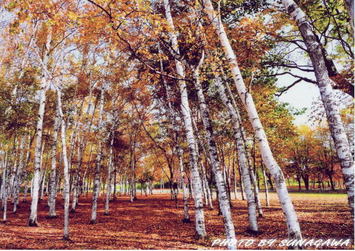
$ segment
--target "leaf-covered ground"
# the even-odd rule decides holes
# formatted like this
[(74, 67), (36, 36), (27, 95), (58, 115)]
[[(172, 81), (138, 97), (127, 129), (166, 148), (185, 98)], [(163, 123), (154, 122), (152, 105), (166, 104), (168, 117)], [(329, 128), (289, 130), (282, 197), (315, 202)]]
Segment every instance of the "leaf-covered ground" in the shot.
[[(170, 200), (169, 194), (158, 194), (147, 197), (139, 196), (137, 201), (130, 203), (127, 197), (120, 197), (110, 204), (111, 212), (110, 216), (103, 216), (103, 200), (100, 201), (98, 213), (98, 223), (94, 225), (89, 224), (91, 206), (89, 197), (82, 196), (76, 213), (70, 213), (70, 227), (71, 241), (62, 241), (63, 207), (61, 200), (57, 204), (57, 212), (59, 217), (55, 219), (46, 219), (47, 211), (46, 200), (41, 200), (39, 208), (39, 227), (30, 227), (26, 225), (29, 214), (30, 201), (21, 202), (18, 213), (12, 214), (10, 205), (7, 224), (0, 224), (0, 249), (7, 249), (196, 249), (225, 248), (223, 247), (211, 247), (212, 242), (218, 238), (224, 238), (223, 234), (224, 230), (222, 218), (218, 215), (218, 210), (205, 209), (207, 231), (210, 238), (203, 240), (194, 240), (194, 223), (185, 224), (181, 222), (182, 212), (182, 202), (177, 209), (174, 201)], [(308, 194), (291, 194), (299, 217), (304, 238), (332, 239), (353, 239), (353, 228), (352, 219), (347, 207), (346, 195)], [(264, 208), (264, 217), (259, 219), (260, 234), (254, 235), (247, 232), (247, 218), (246, 201), (233, 200), (233, 215), (238, 239), (253, 239), (255, 243), (247, 247), (242, 245), (238, 248), (258, 248), (257, 244), (263, 239), (277, 239), (276, 244), (287, 237), (287, 231), (282, 212), (277, 202), (275, 194), (271, 194), (271, 206)], [(281, 249), (283, 248), (275, 244), (271, 246), (262, 248)], [(347, 249), (354, 249), (352, 243)], [(331, 247), (322, 247), (328, 249)]]

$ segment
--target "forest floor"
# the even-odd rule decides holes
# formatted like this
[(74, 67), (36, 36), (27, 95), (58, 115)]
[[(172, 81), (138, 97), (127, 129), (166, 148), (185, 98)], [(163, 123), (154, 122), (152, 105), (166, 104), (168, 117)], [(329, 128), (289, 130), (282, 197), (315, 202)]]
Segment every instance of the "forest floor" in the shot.
[[(110, 203), (110, 216), (104, 216), (103, 199), (99, 202), (98, 223), (90, 226), (89, 222), (91, 209), (91, 201), (89, 197), (82, 196), (76, 212), (70, 214), (70, 241), (62, 241), (63, 211), (63, 205), (60, 199), (57, 203), (57, 213), (59, 217), (55, 219), (46, 219), (48, 210), (45, 199), (40, 202), (39, 209), (39, 227), (30, 227), (26, 225), (29, 214), (30, 201), (21, 202), (19, 210), (15, 215), (11, 211), (13, 207), (9, 205), (8, 222), (0, 224), (0, 249), (212, 249), (225, 249), (225, 247), (216, 246), (212, 247), (212, 243), (218, 238), (224, 239), (224, 232), (223, 221), (217, 209), (205, 210), (207, 231), (209, 238), (205, 240), (195, 240), (194, 235), (194, 223), (182, 223), (182, 204), (180, 199), (177, 209), (174, 201), (170, 200), (170, 194), (155, 194), (147, 197), (138, 195), (138, 200), (132, 203), (128, 202), (128, 197), (121, 197)], [(352, 219), (347, 207), (346, 195), (318, 194), (298, 194), (291, 194), (297, 212), (304, 238), (327, 239), (351, 239), (351, 245), (341, 249), (353, 249), (353, 228)], [(271, 200), (271, 205), (264, 208), (264, 217), (259, 218), (260, 234), (254, 235), (246, 231), (248, 223), (247, 217), (246, 202), (239, 200), (233, 200), (233, 216), (236, 229), (237, 238), (241, 240), (251, 239), (255, 241), (249, 246), (239, 246), (240, 249), (286, 249), (277, 245), (287, 237), (287, 230), (283, 215), (275, 194), (270, 194)], [(265, 246), (261, 247), (257, 246), (262, 239), (278, 239), (269, 247)], [(190, 201), (191, 208), (194, 201)], [(322, 249), (332, 248), (328, 246)]]

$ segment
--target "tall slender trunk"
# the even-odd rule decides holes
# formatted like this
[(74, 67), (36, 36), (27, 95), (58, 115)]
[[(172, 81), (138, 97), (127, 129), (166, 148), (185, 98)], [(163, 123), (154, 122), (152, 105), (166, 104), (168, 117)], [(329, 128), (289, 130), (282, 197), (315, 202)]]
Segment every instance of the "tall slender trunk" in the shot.
[(240, 185), (241, 193), (242, 200), (245, 200), (244, 184), (243, 182), (241, 169), (239, 165), (238, 169), (239, 175), (239, 181)]
[[(181, 109), (183, 116), (184, 123), (187, 141), (188, 143), (190, 154), (191, 172), (192, 186), (194, 194), (195, 206), (195, 213), (196, 235), (197, 238), (203, 238), (206, 236), (205, 221), (203, 208), (202, 193), (202, 184), (198, 168), (198, 158), (196, 148), (196, 141), (192, 124), (191, 112), (189, 103), (186, 83), (184, 80), (180, 80), (178, 83), (180, 92), (181, 104)], [(174, 23), (171, 14), (169, 0), (164, 0), (164, 5), (166, 18), (169, 25), (171, 29), (171, 32), (169, 32), (169, 36), (172, 43), (173, 50), (179, 54), (179, 50), (177, 36), (175, 33)], [(184, 69), (182, 64), (179, 60), (175, 60), (176, 70), (177, 73), (180, 78), (184, 79), (185, 74)]]
[[(45, 186), (46, 182), (46, 178), (47, 174), (46, 175), (46, 170), (43, 170), (43, 172), (41, 186), (40, 200), (42, 200), (44, 195)], [(42, 164), (41, 165), (42, 167)]]
[[(248, 157), (247, 152), (245, 147), (244, 136), (242, 132), (242, 125), (241, 125), (237, 107), (234, 107), (230, 100), (227, 96), (223, 84), (218, 77), (215, 81), (215, 85), (217, 86), (219, 95), (223, 103), (227, 108), (231, 119), (234, 132), (234, 137), (236, 145), (241, 176), (244, 187), (244, 191), (247, 199), (248, 209), (249, 225), (249, 229), (254, 232), (258, 231), (257, 217), (256, 219), (257, 211), (256, 213), (257, 206), (255, 198), (255, 191), (252, 190), (252, 182), (251, 169), (249, 165)], [(242, 197), (243, 195), (243, 189), (242, 191)], [(241, 183), (241, 188), (243, 187)]]
[[(98, 139), (99, 143), (98, 144), (98, 151), (96, 159), (96, 165), (95, 172), (94, 185), (92, 199), (92, 210), (90, 223), (95, 225), (97, 218), (97, 201), (99, 196), (100, 184), (100, 172), (101, 168), (102, 150), (102, 139)], [(102, 120), (104, 104), (104, 91), (102, 87), (101, 91), (99, 105), (98, 129), (101, 129), (102, 125)]]
[(63, 239), (65, 240), (69, 240), (69, 215), (70, 193), (70, 185), (69, 180), (70, 182), (69, 171), (69, 166), (67, 154), (66, 135), (66, 128), (64, 116), (62, 108), (62, 104), (61, 91), (59, 88), (57, 91), (57, 99), (58, 113), (60, 121), (61, 128), (61, 132), (62, 154), (63, 158), (64, 174), (64, 188), (63, 192), (64, 202), (64, 224)]
[(252, 184), (254, 189), (254, 193), (255, 199), (256, 204), (258, 213), (258, 217), (263, 217), (263, 213), (261, 203), (259, 196), (259, 188), (256, 180), (256, 176), (254, 171), (251, 167), (249, 171), (249, 173), (251, 177)]
[(41, 153), (42, 139), (43, 121), (45, 109), (46, 99), (46, 95), (47, 81), (45, 77), (46, 76), (42, 76), (41, 83), (41, 88), (39, 92), (39, 104), (38, 117), (36, 129), (37, 130), (36, 135), (35, 149), (34, 160), (34, 171), (32, 191), (32, 197), (30, 217), (28, 222), (29, 226), (37, 226), (38, 224), (37, 216), (37, 212), (39, 197), (40, 180), (41, 172)]
[(203, 183), (205, 188), (206, 194), (206, 205), (207, 205), (211, 208), (209, 209), (213, 209), (213, 204), (211, 191), (209, 185), (209, 183), (207, 179), (206, 172), (206, 167), (201, 162), (201, 174)]
[(313, 65), (317, 82), (321, 97), (325, 110), (330, 131), (335, 144), (335, 148), (339, 159), (348, 196), (348, 202), (353, 216), (354, 214), (354, 161), (350, 150), (350, 146), (341, 118), (338, 106), (334, 95), (332, 85), (335, 83), (330, 79), (324, 58), (322, 52), (322, 46), (313, 30), (311, 25), (306, 15), (293, 0), (281, 0), (285, 8), (290, 15), (296, 22), (300, 31), (307, 48), (307, 50)]
[(14, 188), (14, 194), (13, 213), (16, 213), (17, 211), (17, 207), (19, 200), (20, 186), (22, 182), (22, 170), (24, 166), (23, 160), (24, 158), (24, 146), (26, 139), (25, 135), (24, 137), (23, 135), (20, 143), (19, 152), (20, 150), (19, 163), (16, 172)]
[[(228, 243), (228, 249), (236, 249), (236, 239), (234, 226), (231, 212), (230, 203), (227, 192), (226, 184), (223, 178), (223, 169), (217, 154), (217, 149), (215, 139), (216, 135), (212, 127), (212, 123), (205, 99), (205, 98), (199, 78), (199, 64), (194, 72), (194, 84), (197, 91), (200, 112), (201, 112), (202, 121), (206, 132), (206, 138), (207, 140), (209, 157), (211, 162), (212, 169), (215, 176), (215, 179), (218, 192), (218, 197), (220, 209), (223, 215), (225, 231)], [(200, 62), (202, 64), (203, 55)]]
[(7, 209), (8, 191), (8, 167), (7, 169), (8, 163), (8, 155), (7, 153), (4, 159), (3, 166), (4, 170), (3, 171), (2, 188), (1, 186), (2, 194), (1, 192), (2, 200), (3, 219), (2, 221), (5, 222), (7, 221)]
[(109, 215), (109, 204), (111, 192), (112, 183), (111, 172), (112, 174), (113, 156), (113, 148), (114, 132), (112, 132), (111, 135), (111, 139), (109, 153), (109, 159), (107, 175), (107, 182), (105, 203), (105, 215)]
[(178, 147), (177, 151), (179, 164), (180, 168), (182, 187), (183, 194), (184, 216), (182, 221), (185, 223), (187, 223), (191, 222), (189, 213), (188, 198), (188, 189), (187, 187), (188, 181), (185, 168), (184, 169), (183, 156), (183, 151), (181, 147)]
[[(74, 170), (73, 175), (73, 192), (72, 199), (71, 212), (75, 213), (79, 198), (80, 190), (79, 184), (86, 173), (86, 171), (85, 169), (84, 175), (80, 175), (81, 167), (82, 167), (83, 153), (84, 155), (83, 148), (83, 142), (81, 142), (85, 139), (80, 140), (80, 136), (78, 140), (79, 143), (77, 147), (77, 157), (79, 161), (78, 162), (77, 168)], [(74, 149), (74, 148), (75, 147), (71, 148)]]
[[(31, 153), (30, 149), (32, 144), (32, 139), (33, 141), (34, 137), (31, 137), (30, 133), (28, 136), (28, 143), (26, 151), (26, 161), (24, 167), (27, 167), (30, 160)], [(27, 198), (28, 188), (28, 182), (25, 182), (25, 191), (24, 195), (23, 202), (25, 202)], [(27, 171), (26, 170), (23, 176), (27, 175)]]
[[(185, 168), (184, 167), (183, 154), (183, 150), (179, 144), (179, 134), (178, 125), (177, 120), (178, 122), (178, 116), (174, 110), (172, 105), (171, 102), (171, 95), (170, 88), (167, 84), (164, 77), (162, 75), (162, 80), (166, 93), (168, 108), (168, 112), (170, 121), (172, 125), (173, 129), (175, 143), (176, 145), (174, 149), (178, 159), (180, 169), (181, 181), (183, 196), (183, 204), (184, 208), (183, 213), (183, 217), (182, 222), (186, 223), (190, 223), (191, 222), (189, 213), (188, 198), (188, 180)], [(163, 62), (160, 58), (160, 66), (161, 72), (164, 72)], [(152, 189), (149, 190), (152, 191)]]
[(113, 182), (114, 185), (113, 190), (113, 194), (112, 199), (114, 202), (117, 198), (117, 166), (118, 165), (114, 164), (114, 168), (113, 173), (114, 171)]
[(233, 185), (234, 199), (236, 200), (238, 199), (237, 194), (237, 178), (236, 174), (235, 161), (235, 154), (233, 150), (232, 162), (233, 178)]
[(49, 27), (47, 37), (44, 53), (43, 54), (44, 56), (42, 61), (43, 65), (41, 81), (39, 93), (39, 105), (37, 122), (36, 129), (36, 137), (34, 159), (34, 171), (32, 191), (32, 195), (31, 210), (29, 219), (28, 224), (30, 226), (38, 226), (37, 212), (38, 208), (39, 195), (39, 191), (41, 168), (41, 159), (42, 153), (41, 148), (42, 144), (43, 124), (44, 115), (45, 111), (46, 99), (46, 91), (48, 86), (47, 77), (49, 76), (46, 76), (48, 71), (46, 68), (48, 63), (49, 57), (50, 44), (52, 40), (52, 34), (51, 27)]
[(57, 142), (58, 138), (59, 122), (59, 118), (58, 109), (57, 112), (54, 122), (54, 126), (52, 140), (53, 140), (52, 144), (51, 155), (51, 162), (50, 183), (50, 191), (48, 200), (49, 212), (48, 217), (53, 218), (57, 217), (56, 214), (56, 189), (57, 187), (56, 182), (57, 176), (56, 172), (57, 164)]
[(273, 177), (277, 185), (277, 191), (279, 199), (287, 221), (288, 233), (290, 239), (301, 239), (302, 237), (297, 215), (289, 195), (288, 192), (284, 176), (281, 169), (274, 158), (269, 145), (267, 138), (256, 109), (255, 104), (251, 95), (248, 91), (243, 80), (238, 64), (236, 56), (229, 41), (221, 20), (216, 14), (210, 0), (203, 0), (205, 9), (222, 45), (224, 52), (229, 62), (229, 65), (239, 96), (245, 107), (251, 124), (258, 141), (263, 161)]

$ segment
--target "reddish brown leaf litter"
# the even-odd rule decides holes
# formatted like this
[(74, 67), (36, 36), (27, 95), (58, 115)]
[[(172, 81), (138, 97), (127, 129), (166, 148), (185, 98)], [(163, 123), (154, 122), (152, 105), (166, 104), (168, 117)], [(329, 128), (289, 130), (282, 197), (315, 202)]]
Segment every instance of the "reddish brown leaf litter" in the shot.
[[(31, 227), (27, 226), (30, 205), (29, 201), (21, 203), (18, 213), (14, 214), (9, 207), (8, 223), (0, 225), (0, 249), (7, 249), (197, 249), (226, 248), (217, 246), (211, 247), (212, 242), (218, 238), (224, 238), (223, 234), (224, 230), (222, 219), (218, 214), (217, 204), (213, 210), (205, 209), (207, 231), (210, 238), (203, 240), (194, 240), (194, 223), (182, 224), (182, 203), (179, 201), (179, 208), (175, 208), (175, 202), (170, 200), (169, 195), (165, 194), (159, 194), (146, 197), (138, 197), (138, 201), (129, 202), (128, 197), (120, 197), (110, 204), (110, 216), (104, 216), (103, 199), (99, 202), (98, 219), (97, 224), (89, 224), (91, 209), (91, 198), (82, 196), (76, 212), (70, 214), (70, 235), (71, 241), (62, 241), (63, 205), (60, 199), (57, 203), (57, 213), (60, 217), (53, 219), (46, 219), (47, 211), (46, 200), (41, 200), (39, 208), (39, 227)], [(337, 196), (331, 197), (327, 195), (323, 196), (293, 195), (293, 199), (299, 218), (304, 238), (329, 239), (353, 239), (353, 226), (350, 213), (348, 211), (345, 197)], [(233, 201), (233, 216), (238, 239), (251, 239), (255, 242), (248, 247), (240, 246), (240, 248), (253, 249), (286, 249), (275, 245), (261, 248), (256, 245), (263, 239), (275, 239), (279, 242), (287, 237), (287, 232), (282, 213), (274, 194), (272, 195), (271, 206), (264, 209), (264, 217), (259, 219), (260, 234), (256, 235), (247, 232), (247, 217), (246, 202), (239, 200)], [(354, 249), (353, 243), (352, 245), (341, 249)], [(189, 203), (193, 207), (193, 200)]]

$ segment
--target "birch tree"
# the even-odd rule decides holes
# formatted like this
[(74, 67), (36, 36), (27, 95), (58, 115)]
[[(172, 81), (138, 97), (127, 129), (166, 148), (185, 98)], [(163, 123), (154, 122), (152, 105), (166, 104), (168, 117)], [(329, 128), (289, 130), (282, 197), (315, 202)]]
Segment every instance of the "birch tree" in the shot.
[(49, 210), (48, 217), (51, 218), (55, 218), (57, 217), (56, 212), (56, 190), (57, 186), (56, 182), (57, 178), (57, 171), (56, 173), (57, 165), (57, 142), (58, 138), (59, 122), (58, 111), (54, 120), (54, 124), (52, 140), (51, 155), (51, 167), (50, 178), (49, 183), (50, 183), (49, 187), (50, 187), (48, 202)]
[(223, 50), (228, 61), (234, 83), (235, 83), (239, 96), (245, 107), (248, 117), (258, 141), (262, 158), (266, 166), (269, 170), (276, 184), (277, 192), (282, 208), (286, 217), (289, 239), (302, 239), (298, 218), (288, 192), (283, 172), (274, 158), (267, 139), (266, 134), (260, 120), (253, 98), (246, 87), (239, 68), (236, 56), (232, 48), (226, 32), (220, 18), (215, 11), (210, 0), (203, 0), (204, 9), (209, 18), (222, 46)]
[(52, 35), (51, 28), (49, 25), (46, 42), (44, 46), (43, 56), (42, 61), (42, 72), (40, 88), (39, 93), (38, 91), (39, 101), (38, 116), (36, 128), (36, 139), (35, 143), (34, 164), (34, 171), (33, 182), (32, 195), (31, 210), (29, 220), (28, 222), (29, 226), (38, 226), (37, 212), (38, 208), (39, 192), (40, 186), (41, 164), (41, 155), (43, 127), (43, 121), (45, 109), (46, 101), (46, 91), (48, 87), (48, 69), (47, 69), (49, 58), (50, 49), (50, 45), (52, 40)]
[(63, 111), (62, 108), (62, 99), (60, 87), (58, 87), (57, 90), (57, 98), (58, 114), (60, 121), (61, 134), (62, 152), (64, 171), (64, 188), (63, 192), (64, 202), (64, 228), (63, 239), (65, 240), (69, 240), (69, 216), (70, 194), (70, 190), (69, 166), (67, 154), (66, 135), (66, 128)]
[(111, 173), (112, 175), (113, 157), (113, 150), (114, 136), (114, 132), (112, 132), (111, 135), (110, 145), (109, 148), (109, 158), (107, 175), (106, 188), (105, 208), (105, 210), (104, 214), (106, 215), (109, 215), (109, 203), (111, 194), (112, 180)]
[(245, 136), (243, 135), (240, 121), (238, 112), (226, 94), (224, 86), (220, 78), (215, 78), (214, 83), (218, 90), (219, 95), (224, 105), (226, 106), (231, 119), (234, 133), (234, 137), (236, 144), (239, 165), (243, 182), (245, 194), (247, 199), (248, 209), (249, 227), (251, 231), (258, 231), (256, 207), (256, 204), (254, 192), (252, 189), (252, 184), (250, 171), (250, 167), (244, 140)]
[(348, 196), (348, 201), (352, 214), (354, 214), (354, 164), (353, 157), (350, 150), (350, 146), (341, 118), (336, 100), (332, 89), (333, 80), (329, 77), (326, 65), (322, 52), (322, 47), (306, 15), (298, 5), (292, 0), (283, 0), (282, 2), (287, 12), (296, 22), (307, 48), (307, 51), (313, 65), (317, 82), (321, 97), (324, 106), (329, 127), (335, 146), (338, 158), (339, 158), (342, 170), (344, 180)]
[[(95, 165), (96, 165), (95, 169), (94, 186), (93, 190), (92, 207), (91, 218), (90, 222), (91, 224), (95, 224), (97, 219), (97, 201), (99, 196), (100, 184), (100, 176), (101, 168), (102, 162), (101, 164), (102, 154), (102, 139), (97, 140), (99, 141), (98, 145), (96, 161)], [(99, 104), (98, 130), (102, 127), (103, 119), (102, 120), (104, 105), (104, 89), (105, 88), (101, 87), (100, 97)]]
[(215, 133), (213, 130), (211, 121), (201, 84), (200, 82), (199, 69), (204, 59), (204, 52), (203, 50), (199, 64), (194, 71), (194, 84), (197, 91), (199, 106), (201, 113), (202, 120), (206, 134), (206, 138), (207, 140), (209, 157), (211, 162), (213, 172), (214, 172), (216, 184), (218, 191), (218, 199), (220, 207), (223, 217), (226, 235), (229, 249), (236, 249), (236, 242), (235, 231), (231, 211), (229, 199), (227, 194), (226, 185), (223, 176), (223, 170), (217, 154), (216, 142), (214, 138), (216, 137)]
[[(188, 99), (187, 89), (186, 84), (184, 80), (179, 80), (178, 83), (180, 92), (181, 104), (181, 110), (183, 117), (187, 141), (188, 141), (190, 155), (192, 187), (193, 189), (195, 204), (195, 215), (196, 233), (198, 238), (204, 238), (206, 235), (205, 223), (203, 207), (202, 188), (201, 178), (200, 177), (198, 167), (198, 159), (196, 147), (196, 141), (193, 128), (190, 107)], [(169, 0), (164, 0), (164, 6), (166, 19), (171, 31), (169, 32), (169, 36), (171, 41), (173, 50), (179, 55), (179, 51), (178, 42), (171, 13)], [(176, 71), (180, 79), (184, 79), (185, 75), (183, 64), (180, 61), (176, 59), (175, 62)]]

